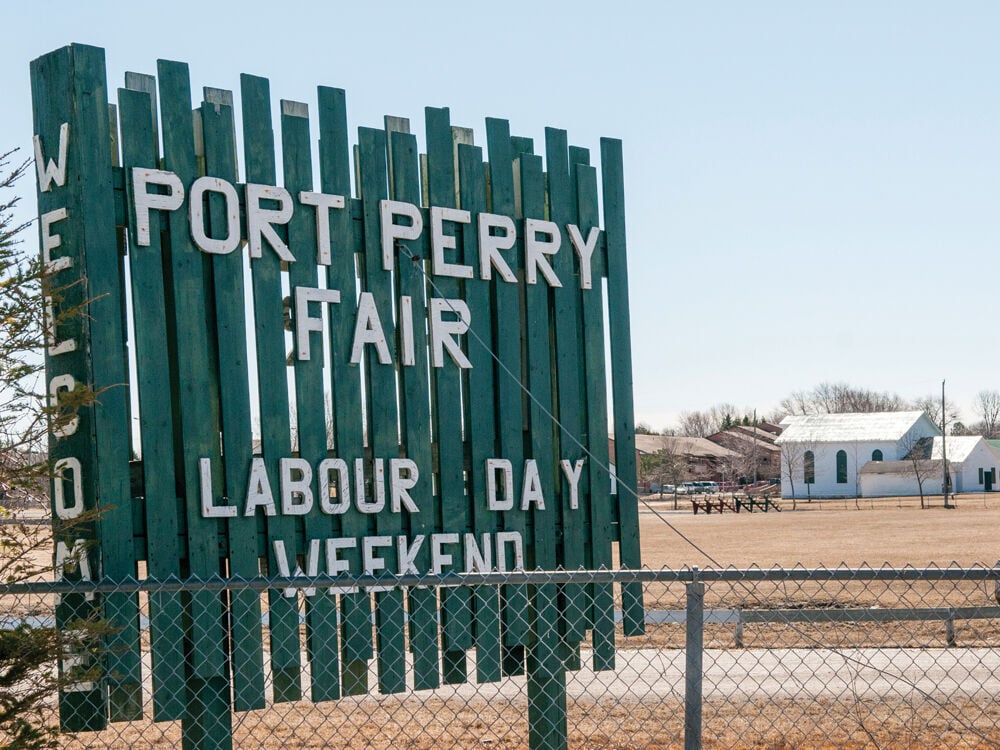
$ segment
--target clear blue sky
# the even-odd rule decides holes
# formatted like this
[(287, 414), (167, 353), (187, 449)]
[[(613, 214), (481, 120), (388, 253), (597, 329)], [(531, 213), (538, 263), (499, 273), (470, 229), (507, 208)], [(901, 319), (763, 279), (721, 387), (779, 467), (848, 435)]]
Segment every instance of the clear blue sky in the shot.
[[(986, 2), (731, 2), (675, 3), (515, 2), (479, 6), (470, 2), (241, 3), (36, 3), (4, 8), (3, 89), (0, 148), (30, 147), (31, 121), (28, 62), (73, 40), (106, 47), (111, 88), (122, 85), (125, 70), (154, 73), (157, 57), (190, 62), (194, 85), (237, 89), (241, 71), (269, 76), (273, 97), (314, 102), (317, 83), (346, 88), (351, 126), (380, 126), (384, 114), (408, 116), (419, 126), (425, 105), (451, 106), (453, 124), (475, 127), (481, 143), (485, 116), (507, 117), (516, 133), (541, 139), (545, 125), (565, 127), (572, 143), (598, 149), (602, 134), (624, 139), (637, 418), (664, 427), (681, 412), (725, 401), (766, 410), (790, 392), (836, 379), (912, 397), (939, 391), (942, 377), (968, 421), (977, 390), (1000, 387), (1000, 362), (996, 292), (1000, 278), (1000, 5)], [(34, 184), (24, 182), (24, 214), (34, 214)]]

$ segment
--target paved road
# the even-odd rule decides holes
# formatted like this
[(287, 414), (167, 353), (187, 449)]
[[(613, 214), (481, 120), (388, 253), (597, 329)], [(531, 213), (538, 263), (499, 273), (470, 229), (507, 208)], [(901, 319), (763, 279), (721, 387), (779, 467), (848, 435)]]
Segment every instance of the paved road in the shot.
[[(749, 649), (705, 650), (703, 662), (703, 693), (705, 701), (718, 699), (793, 701), (877, 699), (898, 698), (914, 701), (996, 696), (1000, 694), (1000, 650), (973, 648), (905, 649), (779, 649), (767, 650)], [(576, 698), (606, 699), (610, 697), (657, 702), (683, 699), (685, 656), (683, 649), (618, 650), (616, 671), (595, 673), (587, 668), (567, 676), (567, 693)], [(452, 686), (456, 696), (485, 698), (527, 696), (523, 677), (492, 684)], [(591, 655), (585, 651), (582, 656), (586, 667)], [(470, 656), (470, 676), (476, 673)], [(452, 690), (444, 687), (437, 695)]]

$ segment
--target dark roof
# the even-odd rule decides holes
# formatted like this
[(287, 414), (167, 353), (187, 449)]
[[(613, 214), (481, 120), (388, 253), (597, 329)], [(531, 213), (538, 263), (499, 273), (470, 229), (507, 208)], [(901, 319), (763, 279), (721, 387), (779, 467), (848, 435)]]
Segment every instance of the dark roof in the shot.
[(927, 460), (931, 458), (934, 439), (931, 437), (925, 437), (918, 440), (903, 458), (907, 460), (917, 459), (922, 460)]
[[(880, 475), (893, 474), (910, 475), (914, 474), (914, 462), (909, 460), (899, 461), (869, 461), (860, 469), (860, 473), (867, 475), (876, 474)], [(941, 459), (916, 461), (917, 467), (923, 477), (942, 473), (943, 468)]]

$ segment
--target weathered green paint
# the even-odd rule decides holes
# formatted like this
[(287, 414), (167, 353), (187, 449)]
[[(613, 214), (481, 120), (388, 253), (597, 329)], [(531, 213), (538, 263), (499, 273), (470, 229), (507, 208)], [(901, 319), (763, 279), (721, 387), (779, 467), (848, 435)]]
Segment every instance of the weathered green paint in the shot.
[[(468, 343), (468, 354), (472, 367), (467, 373), (468, 404), (479, 404), (474, 416), (471, 409), (466, 409), (464, 417), (471, 458), (469, 474), (474, 533), (479, 541), (499, 530), (499, 515), (489, 510), (484, 471), (487, 459), (497, 455), (496, 419), (494, 394), (496, 390), (492, 353), (495, 349), (494, 318), (490, 296), (490, 285), (485, 283), (469, 283), (466, 288), (465, 299), (469, 308), (475, 336)], [(475, 612), (474, 629), (477, 675), (478, 682), (492, 682), (501, 679), (500, 614), (499, 590), (495, 587), (478, 587), (473, 592)], [(460, 195), (460, 207), (475, 215), (486, 210), (486, 185), (482, 149), (466, 144), (457, 144), (457, 155)], [(478, 263), (478, 235), (470, 226), (462, 234), (463, 263), (475, 267)]]
[[(324, 382), (321, 333), (312, 334), (311, 357), (305, 361), (294, 355), (297, 454), (315, 467), (327, 456), (327, 435), (324, 409), (315, 407), (324, 403)], [(329, 637), (337, 617), (335, 598), (321, 590), (306, 599), (306, 638), (311, 670), (311, 699), (317, 702), (340, 698), (340, 667), (337, 639)], [(281, 125), (284, 185), (293, 195), (313, 189), (313, 182), (308, 112), (306, 105), (282, 101)], [(314, 210), (297, 204), (287, 229), (289, 248), (315, 248), (317, 242)], [(303, 518), (305, 538), (315, 548), (302, 550), (308, 559), (316, 556), (317, 573), (323, 556), (319, 541), (331, 535), (332, 529), (331, 517), (321, 513), (318, 507), (319, 498), (314, 498), (314, 508)], [(301, 252), (302, 262), (289, 264), (289, 286), (319, 287), (318, 268), (310, 253)]]
[[(147, 567), (150, 576), (162, 579), (180, 575), (181, 545), (180, 535), (183, 519), (179, 518), (174, 455), (174, 415), (168, 351), (163, 345), (167, 338), (165, 291), (162, 282), (162, 252), (159, 214), (150, 216), (150, 246), (143, 252), (130, 253), (130, 270), (133, 295), (144, 302), (133, 309), (136, 359), (149, 365), (138, 369), (138, 381), (132, 385), (138, 388), (146, 519), (146, 528), (157, 530), (157, 543), (148, 544)], [(181, 719), (184, 705), (184, 673), (177, 666), (184, 663), (184, 635), (180, 594), (152, 593), (150, 597), (154, 717), (158, 720)], [(122, 129), (122, 162), (129, 180), (132, 167), (158, 163), (150, 117), (155, 79), (148, 77), (149, 89), (140, 91), (120, 90), (118, 96)], [(135, 246), (135, 212), (129, 216), (131, 246)]]
[[(359, 145), (362, 192), (366, 197), (363, 206), (364, 251), (363, 256), (363, 288), (373, 295), (377, 310), (390, 311), (395, 306), (390, 277), (382, 269), (382, 254), (379, 225), (379, 201), (388, 198), (387, 144), (385, 131), (361, 127), (359, 131)], [(369, 443), (374, 457), (396, 457), (399, 452), (395, 374), (394, 364), (382, 364), (370, 348), (365, 354), (365, 369), (368, 398), (368, 427)], [(399, 589), (375, 593), (378, 677), (379, 689), (381, 693), (397, 693), (405, 690), (406, 667), (405, 662), (403, 594)], [(379, 535), (394, 537), (401, 531), (400, 515), (395, 513), (381, 513), (376, 515), (376, 528)], [(395, 340), (395, 330), (391, 316), (382, 314), (381, 325), (388, 341)], [(394, 571), (397, 567), (396, 549), (391, 547), (383, 555), (387, 568)]]
[[(526, 568), (610, 568), (614, 541), (621, 540), (620, 564), (639, 565), (635, 498), (609, 495), (603, 275), (608, 279), (614, 413), (620, 486), (634, 485), (627, 303), (620, 143), (601, 142), (605, 229), (592, 261), (593, 289), (581, 289), (581, 267), (565, 224), (576, 223), (584, 237), (598, 224), (598, 177), (587, 150), (569, 145), (564, 130), (546, 129), (544, 166), (530, 139), (511, 135), (506, 120), (487, 119), (488, 164), (465, 128), (452, 128), (448, 109), (425, 109), (427, 152), (423, 166), (407, 120), (386, 117), (384, 129), (361, 128), (355, 154), (357, 197), (352, 198), (345, 92), (319, 88), (319, 189), (345, 198), (345, 207), (329, 209), (330, 262), (318, 267), (316, 208), (302, 204), (299, 193), (315, 189), (308, 107), (291, 101), (281, 103), (282, 185), (292, 201), (291, 219), (272, 226), (296, 259), (285, 263), (267, 238), (245, 281), (245, 246), (222, 256), (199, 250), (191, 233), (188, 198), (178, 210), (151, 209), (149, 244), (138, 246), (132, 168), (170, 170), (187, 191), (199, 175), (215, 176), (236, 187), (245, 240), (248, 210), (237, 172), (232, 94), (211, 88), (193, 114), (187, 65), (160, 61), (157, 78), (129, 74), (119, 96), (123, 134), (111, 133), (100, 49), (72, 47), (33, 63), (36, 128), (51, 153), (63, 120), (90, 150), (70, 150), (70, 168), (91, 176), (86, 192), (74, 185), (39, 196), (43, 212), (72, 204), (72, 219), (59, 222), (65, 250), (106, 304), (91, 304), (91, 318), (60, 324), (59, 339), (78, 335), (84, 347), (49, 360), (51, 375), (71, 371), (80, 383), (123, 383), (126, 366), (122, 280), (133, 287), (137, 378), (144, 492), (133, 502), (128, 496), (128, 389), (80, 415), (79, 433), (52, 442), (53, 456), (81, 456), (86, 501), (109, 512), (83, 531), (97, 539), (105, 577), (124, 578), (145, 558), (150, 576), (253, 577), (264, 562), (268, 574), (326, 572), (325, 539), (347, 536), (358, 543), (337, 553), (360, 573), (363, 537), (380, 536), (377, 554), (388, 574), (399, 569), (395, 539), (426, 540), (412, 562), (419, 572), (431, 569), (431, 535), (449, 533), (483, 546), (501, 532), (516, 532), (524, 540)], [(150, 597), (154, 720), (181, 719), (184, 747), (230, 747), (230, 712), (265, 705), (264, 676), (270, 669), (275, 702), (302, 698), (303, 652), (308, 658), (312, 701), (324, 701), (368, 691), (368, 660), (376, 658), (380, 693), (406, 690), (406, 639), (413, 654), (414, 689), (467, 680), (467, 652), (475, 647), (478, 682), (528, 671), (532, 748), (566, 746), (565, 670), (580, 667), (580, 644), (592, 630), (595, 669), (614, 667), (613, 595), (610, 586), (540, 585), (441, 590), (402, 590), (268, 592), (268, 649), (264, 649), (260, 596), (249, 592)], [(374, 499), (373, 464), (385, 462), (388, 506), (390, 458), (407, 457), (421, 476), (409, 495), (419, 510), (323, 512), (317, 496), (306, 514), (242, 510), (254, 451), (261, 457), (276, 507), (282, 507), (282, 458), (301, 458), (314, 469), (328, 457), (347, 461), (354, 499)], [(109, 640), (108, 676), (92, 690), (63, 694), (61, 710), (80, 712), (68, 725), (86, 729), (141, 715), (136, 598), (111, 595), (98, 605), (120, 627)], [(269, 86), (264, 78), (241, 77), (246, 183), (277, 184)], [(430, 367), (427, 317), (431, 298), (459, 300), (469, 308), (470, 327), (458, 344), (472, 367), (461, 370), (446, 352), (444, 367)], [(514, 218), (518, 241), (502, 253), (517, 281), (480, 278), (477, 218), (486, 211)], [(527, 218), (555, 221), (562, 248), (550, 261), (562, 286), (526, 282), (525, 224)], [(297, 343), (296, 290), (321, 287), (340, 291), (340, 303), (310, 303), (310, 317), (325, 309), (327, 329), (309, 334), (311, 356), (288, 355), (284, 319)], [(383, 267), (380, 201), (389, 198), (420, 206), (421, 236), (396, 245), (390, 266)], [(471, 221), (445, 221), (444, 232), (457, 242), (446, 261), (470, 267), (470, 279), (436, 272), (430, 261), (431, 206), (464, 209)], [(359, 364), (351, 356), (358, 291), (372, 296), (392, 359), (383, 363), (369, 344)], [(499, 457), (512, 463), (515, 506), (493, 511), (487, 491), (486, 460)], [(211, 193), (205, 203), (204, 228), (215, 239), (230, 231), (221, 194)], [(521, 507), (526, 458), (536, 464), (544, 502)], [(577, 509), (570, 507), (570, 485), (559, 462), (585, 459)], [(626, 633), (642, 627), (641, 591), (625, 587)], [(80, 597), (65, 597), (56, 615), (61, 624), (96, 607)], [(413, 362), (403, 363), (405, 306), (413, 305)], [(129, 277), (116, 247), (116, 225), (129, 231)], [(261, 444), (254, 446), (250, 399), (258, 398)], [(121, 143), (124, 170), (113, 172), (109, 143)], [(493, 546), (493, 566), (511, 568), (514, 557)], [(236, 510), (226, 518), (202, 508), (203, 501)], [(362, 459), (366, 482), (354, 486), (354, 459)], [(464, 566), (462, 547), (451, 546), (452, 570)], [(249, 356), (247, 284), (256, 359)], [(300, 605), (305, 607), (305, 642), (300, 639)], [(162, 155), (157, 153), (157, 122), (162, 128)], [(102, 92), (81, 105), (82, 92)]]
[[(284, 316), (280, 260), (274, 252), (263, 252), (262, 257), (251, 260), (253, 304), (257, 353), (257, 374), (261, 422), (261, 448), (272, 488), (279, 486), (279, 458), (290, 454), (291, 442), (284, 331), (273, 323)], [(265, 78), (243, 75), (241, 79), (243, 114), (244, 155), (247, 183), (271, 185), (276, 183), (275, 140), (272, 129), (269, 84)], [(300, 670), (301, 663), (297, 598), (286, 598), (281, 591), (271, 590), (268, 595), (271, 660), (276, 702), (294, 701), (301, 698)], [(266, 518), (268, 572), (275, 576), (279, 573), (272, 542), (279, 540), (284, 543), (290, 560), (295, 558), (300, 523), (297, 518), (278, 515)]]
[[(618, 508), (620, 543), (620, 560), (622, 568), (635, 569), (641, 568), (637, 501), (626, 489), (636, 487), (635, 432), (632, 382), (631, 349), (624, 210), (624, 187), (622, 145), (619, 139), (601, 138), (604, 215), (608, 271), (608, 317), (612, 323), (610, 333), (612, 369), (612, 386), (614, 405), (615, 462), (618, 481)], [(622, 600), (625, 635), (638, 635), (644, 633), (644, 622), (641, 583), (622, 585)]]
[[(61, 236), (61, 247), (52, 253), (52, 258), (69, 258), (72, 265), (50, 276), (53, 291), (61, 289), (61, 300), (55, 311), (58, 321), (56, 340), (74, 340), (75, 349), (55, 356), (46, 351), (46, 369), (49, 382), (58, 375), (71, 375), (77, 383), (86, 385), (94, 382), (89, 343), (92, 319), (89, 314), (62, 320), (62, 316), (84, 305), (100, 296), (103, 279), (87, 278), (87, 256), (92, 253), (116, 253), (114, 234), (96, 238), (87, 226), (93, 218), (86, 211), (105, 208), (92, 202), (83, 187), (92, 176), (100, 182), (102, 172), (111, 166), (93, 163), (90, 150), (106, 154), (108, 138), (106, 95), (87, 100), (80, 94), (85, 90), (104, 91), (104, 63), (95, 49), (76, 45), (53, 52), (31, 63), (35, 133), (41, 138), (46, 159), (57, 159), (61, 125), (69, 122), (72, 150), (67, 149), (66, 180), (63, 186), (52, 183), (48, 192), (37, 192), (40, 216), (65, 208), (68, 216), (54, 223), (51, 233)], [(101, 472), (93, 439), (97, 405), (79, 410), (76, 432), (58, 437), (50, 434), (49, 455), (53, 463), (69, 458), (79, 461), (85, 510), (93, 511), (97, 508)], [(60, 692), (60, 722), (63, 729), (77, 731), (102, 728), (107, 722), (107, 686), (97, 682), (85, 690), (83, 684)], [(75, 619), (96, 616), (100, 602), (88, 602), (83, 595), (63, 595), (56, 607), (56, 623), (61, 629)], [(72, 549), (77, 538), (93, 544), (98, 537), (94, 521), (63, 523), (54, 511), (54, 538)], [(97, 572), (99, 561), (96, 545), (87, 555), (90, 570)], [(82, 577), (82, 569), (67, 567), (63, 574), (70, 579)], [(58, 666), (65, 676), (70, 665), (64, 659)], [(68, 491), (72, 481), (64, 481), (64, 489)]]
[[(215, 256), (211, 258), (220, 381), (226, 385), (220, 389), (225, 497), (234, 506), (245, 494), (252, 450), (252, 437), (244, 297), (244, 279), (242, 259), (236, 254)], [(263, 708), (265, 701), (260, 596), (255, 592), (231, 592), (230, 605), (232, 613), (231, 653), (234, 705), (237, 711)], [(201, 108), (206, 174), (237, 183), (236, 144), (231, 92), (210, 90)], [(229, 569), (231, 577), (249, 578), (259, 574), (257, 519), (237, 518), (227, 521)], [(224, 203), (217, 194), (209, 197), (208, 222), (213, 236), (225, 236), (227, 229)]]
[[(350, 363), (350, 348), (342, 343), (350, 340), (353, 324), (350, 315), (331, 316), (329, 342), (331, 353), (330, 385), (335, 454), (348, 461), (364, 454), (361, 405), (362, 401), (360, 368)], [(350, 147), (347, 124), (346, 98), (343, 90), (319, 87), (319, 104), (321, 187), (325, 193), (347, 196), (351, 193)], [(345, 695), (364, 694), (368, 688), (368, 662), (374, 652), (371, 640), (371, 605), (368, 593), (353, 593), (340, 596), (343, 617), (342, 690)], [(331, 264), (327, 270), (327, 288), (341, 289), (347, 302), (353, 301), (356, 274), (355, 258), (360, 228), (347, 210), (331, 212)], [(356, 537), (369, 533), (369, 519), (352, 508), (339, 518), (340, 535)], [(361, 550), (353, 549), (342, 554), (356, 570), (360, 570)]]
[[(587, 445), (590, 456), (587, 467), (591, 553), (590, 566), (597, 570), (613, 568), (612, 549), (613, 542), (610, 488), (607, 410), (606, 372), (603, 353), (605, 345), (603, 300), (600, 295), (584, 295), (583, 304), (584, 355), (587, 402)], [(598, 671), (614, 668), (614, 647), (613, 592), (611, 584), (596, 584), (592, 587), (593, 609), (593, 668)], [(596, 170), (580, 160), (574, 170), (577, 187), (579, 226), (585, 237), (591, 228), (598, 225), (598, 195)], [(604, 266), (600, 242), (593, 261), (595, 267)], [(595, 274), (595, 283), (601, 282)]]
[[(456, 367), (432, 368), (433, 396), (438, 453), (438, 478), (439, 506), (442, 526), (460, 534), (472, 530), (470, 509), (465, 499), (463, 424), (461, 405), (461, 377)], [(433, 206), (456, 207), (455, 148), (448, 109), (428, 107), (424, 109), (427, 145), (428, 204)], [(471, 609), (472, 605), (468, 589), (442, 590), (443, 609), (442, 614), (443, 673), (445, 683), (465, 682), (466, 677), (466, 653), (473, 641)], [(429, 295), (444, 298), (461, 297), (459, 281), (449, 278), (433, 277)]]
[[(553, 411), (552, 361), (554, 348), (548, 286), (542, 283), (527, 286), (525, 293), (525, 326), (527, 337), (528, 388), (533, 396), (529, 403), (531, 456), (537, 463), (540, 482), (547, 501), (544, 510), (536, 505), (532, 509), (533, 560), (529, 554), (528, 566), (547, 571), (557, 566), (556, 532), (558, 525), (559, 510), (556, 506), (555, 425), (550, 415)], [(566, 714), (565, 671), (560, 651), (558, 587), (554, 584), (535, 586), (530, 616), (533, 636), (528, 651), (529, 744), (533, 748), (564, 747), (566, 743)], [(522, 204), (525, 215), (533, 217), (544, 215), (546, 199), (541, 157), (521, 153), (520, 162), (520, 177)]]
[[(414, 332), (414, 366), (401, 370), (400, 406), (402, 422), (403, 453), (416, 463), (422, 477), (432, 477), (431, 424), (429, 384), (425, 375), (428, 365), (426, 329), (419, 325)], [(432, 589), (417, 589), (409, 591), (410, 642), (413, 655), (414, 689), (432, 689), (440, 686), (437, 610), (437, 595)], [(420, 205), (419, 161), (416, 138), (408, 133), (390, 132), (389, 136), (392, 171), (392, 198)], [(396, 255), (395, 267), (398, 311), (399, 299), (408, 295), (415, 306), (421, 305), (426, 294), (427, 242), (412, 241)], [(417, 486), (412, 493), (420, 513), (407, 515), (409, 536), (428, 535), (436, 529), (435, 499), (428, 481)], [(429, 548), (424, 546), (415, 560), (419, 570), (429, 570), (431, 561)]]
[[(556, 456), (573, 462), (586, 457), (578, 443), (585, 432), (584, 416), (585, 408), (581, 344), (580, 278), (572, 253), (560, 253), (554, 257), (553, 267), (563, 286), (553, 291), (553, 310), (556, 389), (554, 406), (560, 425), (557, 431)], [(570, 240), (565, 228), (567, 222), (576, 222), (575, 181), (570, 181), (567, 133), (563, 130), (546, 128), (546, 160), (548, 183), (549, 218), (560, 226), (561, 247), (570, 249)], [(558, 504), (562, 566), (570, 570), (586, 568), (586, 547), (584, 543), (584, 520), (587, 509), (569, 510), (569, 482), (558, 467), (555, 482), (559, 491), (554, 495)], [(565, 600), (560, 608), (560, 630), (568, 643), (576, 644), (583, 640), (590, 625), (590, 609), (586, 588), (579, 586), (563, 588), (562, 595)]]
[[(217, 485), (221, 478), (219, 438), (218, 372), (211, 346), (207, 305), (208, 260), (192, 243), (185, 216), (172, 212), (167, 221), (170, 237), (168, 246), (167, 287), (173, 294), (167, 300), (169, 321), (173, 322), (175, 339), (185, 344), (178, 347), (173, 363), (176, 368), (177, 406), (188, 544), (187, 573), (204, 578), (220, 573), (220, 532), (224, 531), (217, 520), (201, 518), (199, 459), (207, 456), (212, 462)], [(228, 705), (218, 697), (228, 695), (229, 679), (226, 661), (222, 603), (218, 594), (198, 591), (190, 596), (191, 650), (188, 654), (188, 697), (182, 729), (183, 747), (232, 747)], [(163, 127), (163, 167), (176, 173), (186, 185), (198, 177), (188, 69), (186, 64), (162, 60), (158, 62), (159, 97)], [(220, 496), (218, 486), (212, 492)]]
[[(511, 266), (519, 276), (520, 283), (516, 285), (506, 284), (498, 280), (493, 282), (496, 320), (497, 324), (495, 351), (503, 367), (498, 366), (495, 398), (497, 411), (499, 455), (507, 457), (514, 467), (514, 488), (520, 487), (523, 479), (525, 407), (520, 381), (522, 377), (522, 348), (521, 333), (524, 325), (520, 298), (523, 286), (523, 237), (511, 249)], [(491, 209), (494, 213), (515, 216), (515, 190), (513, 164), (514, 154), (508, 121), (489, 117), (486, 122), (490, 167)], [(507, 656), (504, 660), (504, 672), (510, 674), (522, 674), (524, 667), (523, 647), (527, 642), (527, 619), (524, 614), (528, 609), (527, 589), (523, 586), (504, 586), (501, 592), (503, 603), (502, 611), (503, 643)], [(524, 514), (517, 512), (503, 513), (504, 530), (519, 532), (526, 538), (527, 527)]]

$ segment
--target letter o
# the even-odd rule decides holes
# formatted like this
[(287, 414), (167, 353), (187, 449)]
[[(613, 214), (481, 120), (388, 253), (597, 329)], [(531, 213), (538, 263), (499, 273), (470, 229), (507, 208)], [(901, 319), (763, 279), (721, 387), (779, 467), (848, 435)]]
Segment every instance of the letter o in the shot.
[[(190, 227), (192, 238), (197, 246), (206, 253), (224, 255), (230, 253), (238, 247), (240, 242), (240, 227), (239, 198), (234, 186), (221, 178), (206, 176), (197, 179), (192, 185), (189, 192), (190, 220)], [(226, 213), (227, 233), (224, 239), (209, 238), (205, 230), (204, 213), (204, 197), (206, 192), (220, 193), (226, 200)]]

